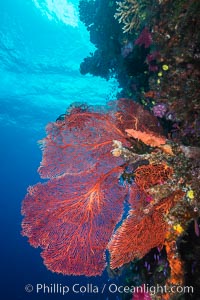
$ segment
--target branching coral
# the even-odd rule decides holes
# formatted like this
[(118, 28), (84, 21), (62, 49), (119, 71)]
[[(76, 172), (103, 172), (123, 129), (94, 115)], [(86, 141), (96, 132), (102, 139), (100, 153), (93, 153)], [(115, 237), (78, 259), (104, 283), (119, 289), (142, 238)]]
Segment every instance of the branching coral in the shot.
[(140, 27), (143, 20), (145, 20), (147, 12), (146, 7), (150, 5), (150, 1), (148, 0), (139, 1), (135, 0), (126, 0), (118, 2), (117, 3), (118, 7), (115, 16), (116, 19), (118, 19), (119, 23), (123, 23), (123, 33), (130, 32), (134, 29), (136, 30)]
[(139, 12), (139, 5), (137, 1), (133, 0), (129, 0), (127, 1), (121, 2), (117, 2), (118, 7), (117, 9), (117, 13), (115, 14), (115, 18), (118, 19), (119, 23), (123, 23), (123, 32), (125, 33), (131, 31), (132, 31), (133, 28), (137, 28), (138, 27), (140, 23)]

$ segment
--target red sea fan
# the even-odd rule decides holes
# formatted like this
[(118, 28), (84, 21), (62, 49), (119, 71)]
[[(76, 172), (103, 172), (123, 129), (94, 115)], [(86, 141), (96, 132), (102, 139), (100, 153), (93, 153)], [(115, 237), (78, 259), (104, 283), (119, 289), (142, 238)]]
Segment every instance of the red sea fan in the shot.
[(155, 165), (151, 164), (149, 165), (144, 165), (137, 168), (134, 174), (135, 178), (135, 181), (140, 188), (144, 190), (145, 190), (157, 184), (162, 184), (173, 176), (173, 172), (172, 168), (164, 164), (159, 164)]
[[(117, 138), (123, 142), (126, 143), (124, 134), (116, 127), (114, 121), (109, 116), (98, 113), (86, 112), (77, 112), (79, 113), (67, 115), (64, 122), (54, 123), (49, 124), (46, 129), (47, 133), (47, 137), (40, 141), (43, 152), (43, 157), (39, 171), (42, 178), (49, 178), (58, 176), (64, 174), (80, 174), (80, 172), (85, 172), (93, 169), (98, 166), (102, 165), (105, 172), (116, 165), (116, 160), (112, 159), (110, 152), (112, 148), (113, 139)], [(120, 164), (123, 161), (119, 158)]]
[[(48, 124), (46, 129), (47, 133), (47, 137), (40, 141), (41, 147), (43, 151), (43, 157), (39, 171), (42, 178), (49, 178), (68, 173), (73, 174), (87, 171), (93, 168), (103, 166), (103, 171), (119, 164), (116, 160), (112, 158), (110, 152), (112, 148), (113, 140), (118, 140), (122, 142), (124, 146), (130, 145), (127, 140), (126, 128), (143, 129), (149, 128), (153, 131), (157, 132), (161, 132), (157, 119), (139, 105), (131, 100), (121, 99), (111, 103), (111, 109), (108, 113), (104, 114), (93, 112), (76, 110), (67, 115), (63, 122)], [(123, 162), (118, 157), (118, 161)]]
[(113, 117), (114, 115), (115, 123), (119, 129), (120, 128), (125, 135), (127, 132), (127, 128), (130, 128), (135, 130), (146, 131), (152, 131), (152, 133), (157, 134), (155, 133), (161, 134), (163, 133), (162, 128), (159, 123), (157, 118), (156, 118), (150, 113), (146, 110), (140, 105), (131, 100), (125, 99), (122, 98), (115, 102), (111, 103), (112, 107), (112, 109), (109, 115)]
[(146, 214), (136, 211), (138, 212), (131, 211), (127, 219), (123, 223), (121, 227), (119, 228), (111, 241), (108, 246), (109, 251), (111, 254), (111, 259), (110, 264), (112, 269), (120, 267), (126, 263), (128, 263), (136, 258), (142, 258), (146, 254), (153, 248), (158, 246), (164, 243), (166, 233), (167, 229), (166, 224), (162, 219), (160, 212), (155, 211), (151, 214)]
[(41, 141), (43, 157), (39, 171), (42, 178), (50, 178), (48, 182), (30, 187), (22, 205), (22, 213), (24, 217), (22, 224), (22, 234), (28, 237), (31, 246), (43, 248), (42, 256), (48, 269), (58, 273), (91, 276), (101, 274), (105, 266), (105, 250), (117, 224), (121, 219), (123, 212), (123, 204), (128, 189), (119, 185), (118, 180), (124, 169), (124, 162), (121, 157), (114, 157), (111, 152), (113, 140), (121, 141), (125, 147), (131, 145), (125, 129), (130, 128), (144, 130), (147, 122), (152, 130), (158, 131), (157, 121), (149, 112), (145, 111), (131, 100), (121, 99), (111, 104), (111, 109), (106, 113), (94, 112), (78, 109), (72, 110), (62, 121), (51, 123), (47, 126), (47, 137)]
[[(184, 193), (181, 191), (174, 191), (171, 195), (167, 197), (162, 199), (159, 203), (153, 206), (150, 204), (146, 206), (143, 210), (131, 210), (128, 217), (117, 230), (109, 243), (108, 248), (111, 255), (110, 265), (112, 269), (117, 268), (127, 263), (136, 258), (142, 258), (146, 254), (153, 248), (164, 244), (165, 239), (168, 228), (169, 225), (165, 222), (164, 215), (168, 213), (171, 207), (172, 207), (183, 197)], [(130, 197), (130, 203), (135, 200)]]
[(83, 176), (67, 175), (51, 180), (44, 184), (37, 184), (30, 190), (23, 203), (22, 212), (25, 216), (22, 225), (23, 230), (22, 234), (28, 236), (30, 244), (35, 247), (39, 246), (43, 248), (42, 256), (46, 267), (56, 273), (79, 275), (84, 274), (88, 276), (101, 274), (105, 266), (105, 250), (116, 224), (121, 219), (123, 210), (123, 200), (126, 194), (126, 189), (117, 184), (119, 174), (122, 170), (119, 166), (101, 177), (94, 172), (88, 173)]

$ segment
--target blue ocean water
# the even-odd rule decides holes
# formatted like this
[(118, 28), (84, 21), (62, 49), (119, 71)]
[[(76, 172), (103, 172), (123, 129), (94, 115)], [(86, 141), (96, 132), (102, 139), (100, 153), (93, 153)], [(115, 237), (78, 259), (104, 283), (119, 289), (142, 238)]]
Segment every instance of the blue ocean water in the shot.
[[(89, 278), (83, 277), (72, 277), (53, 274), (43, 265), (40, 255), (40, 250), (30, 247), (26, 239), (20, 235), (21, 227), (21, 202), (28, 186), (37, 183), (40, 179), (36, 171), (41, 159), (41, 152), (36, 142), (45, 135), (45, 127), (48, 122), (53, 121), (73, 102), (86, 102), (90, 104), (104, 104), (115, 95), (118, 89), (116, 81), (108, 81), (90, 76), (82, 76), (79, 71), (79, 66), (84, 57), (94, 50), (93, 46), (89, 41), (89, 35), (84, 26), (78, 19), (78, 0), (67, 1), (63, 0), (0, 0), (0, 127), (1, 145), (0, 149), (1, 183), (1, 267), (3, 280), (1, 291), (1, 299), (19, 299), (23, 300), (34, 299), (83, 299), (107, 299), (107, 295), (81, 294), (68, 294), (64, 296), (60, 294), (28, 293), (24, 290), (27, 284), (53, 284), (72, 285), (79, 282), (85, 285), (89, 283), (100, 285), (108, 282), (106, 271), (102, 277)], [(116, 299), (116, 295), (108, 295), (109, 299)]]

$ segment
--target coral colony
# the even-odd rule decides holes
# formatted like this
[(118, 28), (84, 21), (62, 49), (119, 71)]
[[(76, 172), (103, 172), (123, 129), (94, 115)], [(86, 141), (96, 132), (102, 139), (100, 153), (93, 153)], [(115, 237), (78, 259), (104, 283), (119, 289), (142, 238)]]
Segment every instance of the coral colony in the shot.
[[(101, 0), (96, 10), (96, 1), (81, 0), (79, 5), (80, 17), (90, 32), (90, 38), (97, 49), (81, 63), (80, 70), (82, 74), (88, 73), (108, 79), (114, 77), (118, 80), (121, 90), (116, 101), (111, 101), (102, 109), (85, 105), (72, 105), (66, 113), (46, 127), (47, 136), (39, 142), (43, 153), (42, 161), (38, 171), (41, 177), (48, 180), (44, 183), (39, 183), (29, 188), (22, 205), (22, 234), (28, 237), (30, 245), (43, 248), (41, 255), (47, 268), (53, 272), (71, 275), (97, 276), (102, 274), (106, 267), (112, 276), (121, 270), (126, 270), (126, 282), (136, 285), (150, 282), (154, 285), (162, 283), (168, 287), (190, 283), (190, 276), (197, 291), (200, 265), (199, 252), (200, 168), (200, 144), (199, 89), (198, 85), (200, 73), (198, 68), (200, 55), (198, 46), (200, 38), (198, 27), (199, 23), (200, 1), (125, 0), (120, 2)], [(179, 299), (177, 294), (171, 295), (167, 292), (153, 295), (143, 291), (132, 294), (133, 299)], [(126, 216), (123, 214), (125, 207), (128, 211)], [(104, 254), (109, 251), (109, 260)]]
[[(43, 158), (39, 171), (42, 178), (49, 178), (48, 182), (30, 187), (23, 203), (22, 212), (25, 217), (22, 224), (23, 235), (28, 236), (30, 244), (36, 247), (40, 246), (43, 250), (42, 255), (45, 265), (54, 272), (66, 274), (94, 276), (100, 275), (106, 266), (105, 255), (106, 248), (110, 253), (110, 265), (112, 269), (118, 268), (137, 258), (141, 258), (153, 248), (165, 245), (171, 269), (170, 283), (182, 283), (182, 264), (176, 250), (171, 245), (174, 241), (184, 230), (186, 226), (185, 219), (180, 220), (174, 219), (171, 210), (175, 211), (179, 209), (187, 211), (188, 199), (194, 194), (186, 194), (183, 188), (185, 182), (184, 177), (181, 181), (178, 172), (180, 161), (186, 158), (180, 147), (171, 143), (161, 134), (161, 130), (155, 117), (139, 105), (128, 99), (121, 99), (113, 103), (113, 108), (107, 113), (91, 112), (87, 109), (75, 108), (67, 113), (64, 120), (51, 123), (47, 126), (47, 137), (40, 141), (43, 152)], [(129, 204), (131, 208), (127, 217), (119, 228), (114, 232), (115, 226), (122, 219), (124, 198), (128, 195)], [(191, 208), (187, 219), (198, 215)], [(145, 150), (141, 155), (137, 150), (142, 142)], [(126, 169), (130, 165), (133, 171), (126, 174)], [(120, 176), (127, 184), (119, 185)], [(133, 180), (133, 184), (128, 184), (128, 177)]]

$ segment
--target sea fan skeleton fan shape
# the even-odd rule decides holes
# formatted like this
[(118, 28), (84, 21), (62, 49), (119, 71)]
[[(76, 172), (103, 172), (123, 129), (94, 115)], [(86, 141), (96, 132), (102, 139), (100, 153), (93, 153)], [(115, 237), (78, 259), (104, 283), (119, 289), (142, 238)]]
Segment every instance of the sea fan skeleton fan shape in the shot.
[(41, 141), (43, 157), (39, 171), (42, 178), (51, 178), (44, 184), (39, 183), (29, 188), (22, 206), (22, 213), (24, 217), (22, 224), (22, 234), (28, 237), (31, 245), (35, 247), (40, 246), (43, 250), (41, 254), (48, 269), (56, 273), (93, 276), (101, 274), (106, 265), (105, 250), (117, 224), (122, 218), (124, 200), (127, 193), (127, 188), (119, 185), (118, 180), (124, 169), (124, 161), (119, 157), (114, 157), (111, 153), (113, 140), (120, 140), (124, 146), (130, 146), (125, 129), (129, 128), (145, 130), (145, 126), (149, 125), (152, 131), (158, 130), (156, 119), (148, 112), (143, 110), (138, 104), (126, 99), (121, 99), (111, 104), (113, 108), (106, 114), (88, 111), (74, 110), (67, 114), (64, 121), (47, 124), (47, 137)]
[[(23, 230), (25, 235), (29, 236), (29, 243), (35, 247), (40, 246), (44, 249), (42, 255), (45, 265), (52, 271), (65, 274), (80, 274), (95, 275), (100, 273), (105, 267), (104, 252), (115, 225), (121, 219), (122, 205), (121, 197), (125, 197), (125, 190), (116, 183), (116, 179), (119, 173), (121, 167), (117, 168), (108, 173), (104, 176), (100, 177), (94, 173), (87, 174), (84, 176), (66, 175), (43, 184), (38, 184), (34, 187), (34, 191), (28, 194), (24, 202), (23, 209), (26, 215), (23, 225)], [(113, 192), (115, 195), (115, 206), (113, 209), (112, 198)]]

